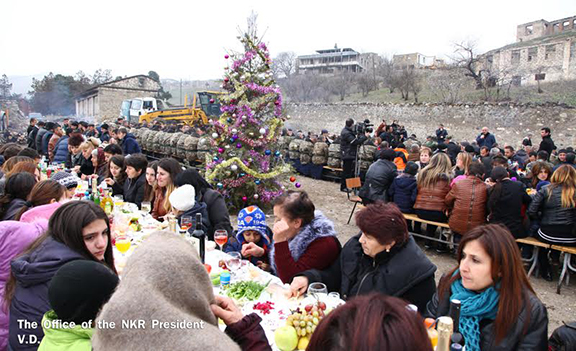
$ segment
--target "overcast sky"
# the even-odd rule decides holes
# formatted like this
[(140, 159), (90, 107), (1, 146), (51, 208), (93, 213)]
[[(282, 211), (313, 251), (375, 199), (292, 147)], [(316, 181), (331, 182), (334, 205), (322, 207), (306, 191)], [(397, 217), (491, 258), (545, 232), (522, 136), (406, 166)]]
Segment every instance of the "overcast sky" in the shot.
[(51, 71), (56, 73), (73, 74), (80, 70), (91, 75), (97, 68), (111, 69), (113, 76), (139, 74), (154, 70), (163, 78), (186, 79), (212, 79), (221, 77), (226, 61), (223, 57), (227, 49), (239, 49), (237, 27), (246, 27), (246, 19), (253, 10), (258, 14), (259, 28), (273, 56), (282, 51), (294, 51), (299, 55), (310, 54), (319, 49), (331, 48), (337, 43), (339, 47), (349, 47), (361, 52), (374, 52), (387, 55), (414, 52), (443, 57), (452, 53), (452, 42), (470, 38), (475, 39), (483, 52), (516, 41), (516, 25), (539, 19), (553, 20), (576, 15), (576, 0), (488, 0), (471, 2), (459, 0), (414, 1), (315, 1), (311, 0), (267, 1), (177, 1), (173, 0), (153, 1), (104, 0), (92, 1), (0, 0), (0, 73), (11, 76), (44, 74)]

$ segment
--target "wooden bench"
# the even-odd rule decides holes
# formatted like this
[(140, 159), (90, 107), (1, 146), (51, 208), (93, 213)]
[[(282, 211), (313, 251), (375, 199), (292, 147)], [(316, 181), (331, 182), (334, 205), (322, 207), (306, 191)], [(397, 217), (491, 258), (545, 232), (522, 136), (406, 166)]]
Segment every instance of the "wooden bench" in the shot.
[(552, 245), (551, 249), (559, 251), (564, 253), (564, 258), (563, 267), (559, 279), (557, 287), (557, 294), (560, 294), (562, 282), (566, 279), (566, 284), (568, 287), (570, 275), (570, 271), (576, 272), (576, 267), (571, 266), (571, 258), (573, 254), (576, 255), (576, 247), (568, 247), (564, 246)]
[(444, 240), (440, 238), (430, 237), (422, 234), (410, 233), (414, 236), (442, 243), (447, 244), (453, 247), (457, 246), (459, 244), (455, 244), (453, 240), (453, 236), (450, 230), (448, 223), (439, 222), (431, 221), (420, 218), (415, 214), (409, 214), (403, 213), (404, 219), (422, 223), (436, 226), (447, 230), (448, 234), (440, 234), (447, 236), (449, 240)]
[(343, 169), (341, 168), (332, 167), (328, 166), (324, 165), (326, 166), (323, 166), (323, 170), (324, 169), (335, 172), (343, 172)]
[(539, 248), (549, 249), (550, 245), (540, 241), (538, 239), (530, 237), (525, 238), (520, 238), (515, 240), (518, 243), (529, 245), (533, 247), (532, 257), (528, 259), (521, 259), (525, 262), (530, 263), (530, 268), (527, 274), (529, 278), (537, 266), (538, 260), (538, 256)]

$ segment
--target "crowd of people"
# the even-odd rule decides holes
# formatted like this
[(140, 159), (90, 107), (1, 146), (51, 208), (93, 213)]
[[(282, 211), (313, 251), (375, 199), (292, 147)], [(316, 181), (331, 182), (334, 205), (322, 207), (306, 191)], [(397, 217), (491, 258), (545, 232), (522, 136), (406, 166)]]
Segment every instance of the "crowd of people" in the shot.
[[(311, 339), (307, 350), (432, 350), (421, 316), (436, 318), (447, 314), (451, 299), (462, 301), (460, 330), (466, 338), (468, 350), (548, 350), (548, 313), (527, 278), (515, 238), (532, 235), (549, 244), (576, 245), (573, 227), (576, 221), (576, 173), (573, 149), (555, 150), (547, 128), (542, 128), (542, 142), (538, 151), (533, 150), (530, 140), (524, 140), (522, 151), (506, 144), (502, 150), (485, 127), (474, 143), (456, 143), (441, 125), (435, 136), (422, 145), (399, 124), (379, 125), (375, 136), (367, 129), (358, 134), (349, 120), (339, 139), (330, 137), (330, 142), (341, 142), (345, 173), (354, 168), (356, 146), (370, 141), (378, 146), (377, 161), (370, 166), (360, 193), (366, 205), (355, 216), (358, 233), (341, 245), (333, 221), (317, 209), (306, 191), (288, 191), (273, 202), (274, 223), (267, 223), (264, 211), (251, 205), (237, 213), (237, 225), (233, 228), (224, 198), (193, 168), (186, 169), (170, 156), (150, 163), (125, 127), (96, 126), (64, 120), (62, 124), (31, 122), (26, 149), (16, 143), (0, 147), (4, 160), (0, 182), (0, 350), (57, 350), (74, 345), (74, 350), (147, 349), (177, 349), (190, 343), (206, 349), (267, 350), (271, 349), (256, 314), (243, 315), (231, 299), (213, 295), (212, 284), (194, 249), (180, 237), (159, 232), (144, 241), (129, 259), (120, 282), (112, 253), (113, 229), (104, 210), (90, 201), (72, 201), (80, 179), (95, 181), (140, 207), (149, 202), (152, 216), (160, 221), (202, 213), (202, 227), (212, 241), (217, 230), (225, 230), (230, 238), (222, 250), (240, 252), (243, 258), (278, 276), (296, 297), (306, 292), (310, 283), (321, 282), (348, 302), (323, 319)], [(449, 224), (458, 243), (456, 266), (435, 283), (437, 269), (409, 232), (423, 231), (417, 223), (407, 223), (402, 213), (414, 213), (421, 218)], [(207, 326), (199, 333), (172, 328), (159, 333), (118, 328), (96, 328), (96, 322), (147, 319), (152, 312), (160, 319), (204, 322)], [(541, 252), (541, 273), (548, 279), (558, 258)], [(47, 328), (43, 320), (89, 324), (89, 328)], [(46, 162), (65, 163), (65, 170), (46, 175), (40, 166)], [(218, 329), (217, 317), (227, 324), (225, 335)], [(424, 229), (432, 237), (437, 228), (430, 225)], [(23, 343), (34, 336), (39, 344)], [(405, 307), (414, 304), (419, 314)], [(531, 196), (525, 188), (535, 189)]]

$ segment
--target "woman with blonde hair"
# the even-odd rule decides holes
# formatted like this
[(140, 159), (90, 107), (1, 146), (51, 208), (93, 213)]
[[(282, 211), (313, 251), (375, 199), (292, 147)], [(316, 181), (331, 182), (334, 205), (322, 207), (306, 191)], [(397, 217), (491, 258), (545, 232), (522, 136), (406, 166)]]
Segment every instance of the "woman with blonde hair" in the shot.
[[(539, 219), (540, 223), (540, 227), (537, 233), (537, 238), (545, 243), (564, 246), (576, 246), (576, 237), (574, 234), (573, 228), (576, 223), (576, 170), (570, 165), (562, 165), (552, 174), (551, 183), (541, 188), (534, 197), (532, 202), (529, 207), (528, 212), (529, 216), (534, 219)], [(539, 258), (542, 276), (548, 280), (553, 278), (551, 274), (546, 251), (542, 250)], [(557, 263), (559, 256), (559, 251), (554, 251), (551, 256), (554, 263)]]
[[(420, 171), (417, 178), (418, 193), (414, 207), (415, 211), (419, 218), (431, 221), (440, 222), (447, 222), (446, 212), (447, 208), (445, 201), (446, 196), (450, 190), (450, 184), (452, 165), (449, 156), (444, 153), (438, 153), (432, 157), (430, 164)], [(438, 226), (431, 225), (427, 225), (427, 235), (433, 237)]]
[(81, 155), (77, 165), (74, 170), (80, 175), (85, 176), (90, 176), (95, 173), (100, 172), (105, 176), (106, 168), (103, 150), (100, 147), (100, 143), (99, 139), (91, 137), (86, 139), (79, 147), (80, 152), (81, 150)]
[(450, 185), (452, 188), (456, 182), (463, 179), (466, 179), (466, 175), (468, 174), (470, 165), (473, 161), (472, 157), (469, 153), (465, 152), (459, 152), (456, 158), (456, 163), (452, 170), (452, 174), (453, 178)]
[(422, 146), (420, 149), (419, 154), (419, 161), (416, 161), (416, 163), (419, 166), (420, 170), (424, 169), (430, 162), (430, 160), (432, 156), (432, 150), (426, 146)]

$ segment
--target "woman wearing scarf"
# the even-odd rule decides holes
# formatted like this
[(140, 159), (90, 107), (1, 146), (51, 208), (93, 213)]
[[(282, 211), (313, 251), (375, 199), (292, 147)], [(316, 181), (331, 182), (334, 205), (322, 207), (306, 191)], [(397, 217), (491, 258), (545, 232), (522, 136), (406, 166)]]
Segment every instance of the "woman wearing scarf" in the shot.
[(435, 318), (449, 314), (450, 299), (461, 300), (460, 331), (465, 338), (466, 351), (547, 351), (547, 334), (548, 320), (546, 308), (535, 294), (523, 268), (520, 253), (512, 235), (505, 227), (498, 225), (478, 226), (464, 235), (458, 249), (457, 259), (460, 265), (441, 279), (437, 292), (427, 307), (427, 314)]
[(286, 194), (276, 199), (274, 206), (275, 223), (273, 229), (273, 245), (270, 254), (270, 260), (273, 269), (284, 283), (288, 283), (296, 274), (312, 269), (322, 270), (331, 266), (334, 261), (338, 258), (341, 247), (336, 235), (334, 224), (319, 211), (315, 211), (315, 207), (307, 193), (302, 191), (288, 191)]

